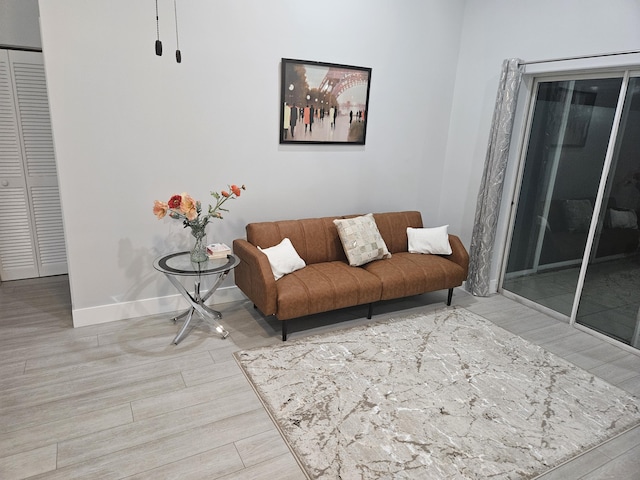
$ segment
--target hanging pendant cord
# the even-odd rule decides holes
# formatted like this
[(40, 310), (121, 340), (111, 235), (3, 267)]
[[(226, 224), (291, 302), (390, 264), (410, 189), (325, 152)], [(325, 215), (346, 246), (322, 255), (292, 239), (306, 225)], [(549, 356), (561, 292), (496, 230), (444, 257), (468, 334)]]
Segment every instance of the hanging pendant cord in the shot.
[(176, 4), (176, 0), (174, 0), (174, 10), (175, 20), (176, 40), (176, 44), (178, 51), (179, 49), (179, 42), (178, 27), (177, 8)]
[(177, 63), (181, 63), (181, 53), (179, 45), (178, 23), (177, 12), (177, 0), (174, 0), (174, 14), (175, 20), (176, 42), (176, 59)]
[(155, 0), (156, 18), (156, 22), (157, 38), (155, 42), (155, 51), (156, 55), (161, 56), (162, 54), (162, 42), (160, 41), (159, 32), (159, 23), (158, 4), (158, 0)]

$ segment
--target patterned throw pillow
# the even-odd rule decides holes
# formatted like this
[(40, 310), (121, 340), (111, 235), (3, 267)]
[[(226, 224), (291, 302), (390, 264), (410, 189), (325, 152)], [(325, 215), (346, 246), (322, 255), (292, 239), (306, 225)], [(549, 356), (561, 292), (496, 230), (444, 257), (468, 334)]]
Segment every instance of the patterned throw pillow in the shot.
[(351, 266), (359, 266), (378, 259), (387, 258), (391, 256), (374, 220), (373, 214), (366, 215), (347, 219), (337, 219), (333, 221), (336, 226), (347, 258)]

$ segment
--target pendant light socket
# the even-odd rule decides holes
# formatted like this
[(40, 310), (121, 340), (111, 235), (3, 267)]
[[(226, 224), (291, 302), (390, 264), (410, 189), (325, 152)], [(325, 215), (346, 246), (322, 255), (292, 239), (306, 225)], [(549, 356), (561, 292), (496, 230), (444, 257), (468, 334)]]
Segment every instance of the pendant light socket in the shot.
[(162, 54), (163, 49), (162, 47), (162, 43), (160, 40), (156, 40), (155, 43), (155, 51), (156, 55), (161, 56)]
[(177, 63), (181, 63), (181, 51), (178, 49), (175, 54), (176, 55), (176, 59)]

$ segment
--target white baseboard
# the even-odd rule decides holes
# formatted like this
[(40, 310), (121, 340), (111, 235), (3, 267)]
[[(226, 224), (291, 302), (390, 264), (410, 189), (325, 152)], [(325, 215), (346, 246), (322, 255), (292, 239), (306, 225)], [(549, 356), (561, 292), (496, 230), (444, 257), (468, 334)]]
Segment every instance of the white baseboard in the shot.
[[(179, 294), (168, 296), (145, 299), (141, 300), (72, 310), (73, 323), (74, 327), (78, 327), (101, 324), (126, 319), (172, 312), (188, 308), (189, 303)], [(235, 286), (219, 288), (206, 304), (213, 305), (238, 301), (246, 300), (244, 294)]]

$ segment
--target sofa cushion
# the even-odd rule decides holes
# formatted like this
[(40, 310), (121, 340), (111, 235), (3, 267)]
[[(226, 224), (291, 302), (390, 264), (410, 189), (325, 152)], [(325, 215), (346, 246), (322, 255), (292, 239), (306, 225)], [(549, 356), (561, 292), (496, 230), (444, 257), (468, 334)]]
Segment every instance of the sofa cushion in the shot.
[(423, 255), (405, 252), (401, 252), (386, 260), (372, 262), (360, 268), (376, 276), (382, 284), (381, 300), (386, 300), (433, 291), (457, 287), (465, 280), (467, 272), (463, 267), (442, 256), (434, 255)]
[(418, 229), (409, 227), (407, 228), (408, 244), (408, 250), (410, 253), (429, 254), (450, 255), (452, 251), (449, 241), (448, 234), (448, 225), (430, 228), (422, 228)]
[(378, 278), (362, 269), (351, 267), (344, 262), (336, 261), (308, 265), (304, 268), (282, 278), (276, 283), (277, 291), (277, 316), (279, 320), (284, 320), (321, 312), (357, 305), (375, 302), (380, 299), (382, 287)]
[(266, 255), (269, 261), (275, 280), (278, 280), (285, 275), (289, 274), (306, 266), (305, 262), (300, 257), (293, 246), (289, 238), (285, 238), (278, 245), (264, 249), (259, 246), (257, 248)]
[(391, 256), (383, 239), (377, 227), (373, 214), (366, 215), (345, 219), (336, 219), (333, 221), (336, 227), (347, 258), (351, 266), (360, 266), (377, 259), (389, 258)]

